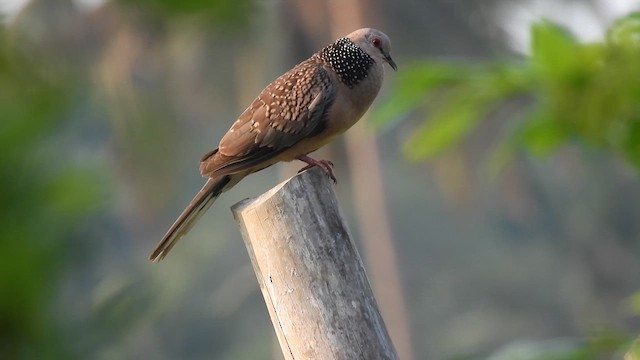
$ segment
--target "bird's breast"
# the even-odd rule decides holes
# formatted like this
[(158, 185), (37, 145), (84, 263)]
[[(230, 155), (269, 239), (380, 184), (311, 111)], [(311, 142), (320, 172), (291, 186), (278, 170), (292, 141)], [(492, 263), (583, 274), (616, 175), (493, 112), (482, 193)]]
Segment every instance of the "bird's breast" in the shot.
[(338, 134), (344, 132), (358, 121), (370, 107), (379, 92), (383, 78), (383, 69), (379, 64), (375, 64), (365, 79), (360, 82), (351, 88), (341, 83), (336, 82), (340, 88), (337, 92), (339, 95), (334, 99), (335, 103), (331, 105), (330, 112), (327, 117), (327, 129)]

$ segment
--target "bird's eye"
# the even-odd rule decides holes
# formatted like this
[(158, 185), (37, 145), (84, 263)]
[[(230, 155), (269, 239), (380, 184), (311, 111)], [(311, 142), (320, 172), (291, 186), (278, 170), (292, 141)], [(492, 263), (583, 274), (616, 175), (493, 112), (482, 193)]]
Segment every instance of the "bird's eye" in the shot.
[(379, 48), (381, 44), (381, 42), (380, 38), (376, 37), (375, 37), (373, 38), (372, 38), (371, 42), (373, 46)]

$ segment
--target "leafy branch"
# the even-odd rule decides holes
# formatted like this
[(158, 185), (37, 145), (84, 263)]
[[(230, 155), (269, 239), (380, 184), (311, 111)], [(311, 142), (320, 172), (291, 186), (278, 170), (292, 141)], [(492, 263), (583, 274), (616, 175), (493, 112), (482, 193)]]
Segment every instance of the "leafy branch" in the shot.
[(606, 39), (596, 43), (581, 43), (565, 29), (546, 21), (532, 25), (531, 55), (527, 59), (478, 64), (424, 61), (412, 66), (401, 74), (394, 85), (393, 95), (376, 110), (374, 121), (380, 125), (397, 121), (409, 112), (425, 113), (425, 120), (406, 141), (404, 151), (408, 158), (415, 161), (430, 159), (458, 145), (497, 109), (514, 98), (524, 97), (532, 100), (532, 105), (525, 110), (522, 121), (508, 124), (513, 129), (506, 138), (501, 139), (490, 156), (494, 164), (503, 165), (518, 151), (524, 150), (537, 155), (548, 155), (561, 146), (573, 141), (603, 149), (623, 157), (640, 168), (640, 13), (633, 13), (615, 22), (608, 30)]

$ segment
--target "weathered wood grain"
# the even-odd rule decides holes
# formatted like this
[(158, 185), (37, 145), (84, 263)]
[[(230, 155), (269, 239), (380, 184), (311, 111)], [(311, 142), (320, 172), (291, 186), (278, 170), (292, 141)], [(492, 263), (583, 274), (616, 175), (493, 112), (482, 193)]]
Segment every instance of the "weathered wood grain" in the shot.
[(332, 184), (320, 169), (311, 169), (284, 182), (256, 199), (247, 199), (233, 206), (232, 211), (241, 231), (285, 359), (355, 360), (398, 359), (374, 298), (361, 260), (342, 215)]

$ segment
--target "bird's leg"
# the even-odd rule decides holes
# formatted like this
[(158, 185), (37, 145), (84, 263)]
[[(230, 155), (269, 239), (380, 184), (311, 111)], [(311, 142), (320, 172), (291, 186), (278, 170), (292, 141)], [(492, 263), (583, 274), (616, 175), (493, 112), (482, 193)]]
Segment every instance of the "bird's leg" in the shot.
[(317, 166), (324, 171), (326, 175), (332, 179), (335, 184), (337, 181), (333, 171), (333, 167), (334, 165), (331, 161), (327, 160), (317, 160), (310, 157), (306, 155), (301, 155), (297, 157), (297, 159), (304, 162), (308, 164), (308, 165), (298, 171), (298, 173), (304, 171), (313, 167)]

